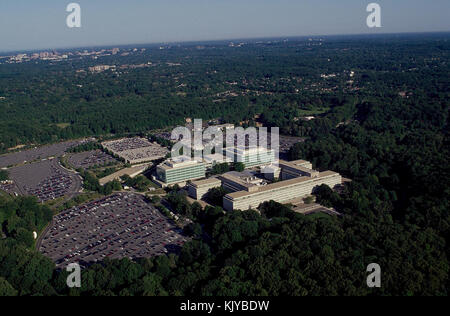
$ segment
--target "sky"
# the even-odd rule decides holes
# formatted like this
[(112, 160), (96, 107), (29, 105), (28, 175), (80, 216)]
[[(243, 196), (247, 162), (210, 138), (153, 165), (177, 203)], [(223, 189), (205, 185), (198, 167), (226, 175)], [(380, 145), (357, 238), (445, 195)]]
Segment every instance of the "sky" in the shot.
[[(381, 33), (428, 32), (450, 31), (450, 0), (444, 0), (0, 0), (0, 51), (47, 49), (111, 45), (193, 41), (219, 40), (251, 38)], [(366, 22), (367, 17), (366, 6), (372, 2), (377, 2), (381, 7), (382, 28), (368, 28)], [(77, 2), (81, 8), (81, 28), (67, 28), (66, 19), (69, 14), (65, 9), (70, 2)]]

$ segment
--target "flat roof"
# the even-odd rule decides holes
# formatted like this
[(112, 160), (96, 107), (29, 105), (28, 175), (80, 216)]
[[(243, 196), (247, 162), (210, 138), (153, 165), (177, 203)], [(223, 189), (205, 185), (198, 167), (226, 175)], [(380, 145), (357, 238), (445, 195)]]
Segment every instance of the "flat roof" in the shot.
[(236, 147), (229, 147), (225, 148), (225, 151), (231, 152), (239, 155), (243, 155), (260, 154), (269, 154), (273, 153), (273, 149), (268, 148), (260, 146), (256, 147), (249, 147), (251, 148), (245, 147), (243, 148), (238, 146)]
[(244, 170), (243, 172), (238, 172), (234, 171), (228, 172), (220, 176), (221, 179), (227, 180), (247, 188), (247, 190), (252, 190), (254, 191), (255, 189), (263, 184), (267, 184), (267, 180), (257, 177), (255, 173), (248, 170)]
[(311, 163), (305, 160), (287, 161), (283, 160), (279, 160), (279, 165), (283, 165), (288, 166), (294, 168), (305, 168), (304, 165), (309, 164)]
[(209, 162), (219, 161), (220, 162), (233, 162), (233, 159), (227, 157), (219, 153), (214, 153), (216, 154), (205, 155), (203, 158), (204, 161)]
[(332, 171), (325, 171), (320, 173), (319, 172), (319, 176), (315, 178), (307, 177), (300, 177), (292, 179), (274, 183), (264, 186), (258, 186), (258, 190), (253, 192), (243, 191), (234, 192), (226, 195), (228, 197), (232, 199), (242, 197), (267, 191), (279, 188), (282, 188), (291, 185), (310, 181), (314, 181), (319, 180), (322, 178), (340, 174)]
[(291, 161), (291, 162), (280, 160), (279, 162), (279, 166), (283, 168), (283, 167), (287, 168), (286, 167), (301, 171), (302, 172), (314, 174), (318, 174), (319, 172), (315, 170), (306, 167), (303, 165), (310, 164), (310, 162), (303, 160)]
[(213, 184), (221, 184), (221, 181), (219, 179), (215, 178), (211, 178), (202, 180), (194, 181), (193, 181), (189, 184), (195, 187), (198, 187)]
[(159, 168), (163, 168), (165, 170), (169, 170), (188, 167), (196, 165), (204, 165), (204, 163), (196, 160), (186, 159), (188, 158), (181, 158), (183, 159), (167, 160), (158, 166)]
[(299, 159), (301, 160), (288, 161), (280, 160), (280, 162), (285, 162), (296, 165), (310, 164), (310, 162), (305, 160), (303, 160)]

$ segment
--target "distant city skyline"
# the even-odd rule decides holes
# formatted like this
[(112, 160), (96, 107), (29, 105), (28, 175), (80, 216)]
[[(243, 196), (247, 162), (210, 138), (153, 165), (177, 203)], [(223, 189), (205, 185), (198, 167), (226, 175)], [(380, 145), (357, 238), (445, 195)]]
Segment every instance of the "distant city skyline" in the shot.
[[(139, 49), (144, 48), (149, 48), (153, 46), (156, 48), (167, 48), (179, 46), (181, 47), (191, 45), (212, 45), (217, 43), (226, 45), (227, 44), (233, 44), (237, 45), (242, 44), (249, 44), (262, 42), (279, 41), (292, 41), (304, 39), (324, 40), (332, 38), (347, 37), (352, 38), (361, 37), (370, 38), (371, 34), (361, 33), (356, 33), (354, 34), (348, 34), (308, 35), (286, 36), (261, 37), (243, 38), (230, 38), (207, 40), (209, 39), (201, 40), (162, 42), (132, 43), (116, 43), (92, 45), (79, 45), (63, 47), (52, 47), (32, 48), (12, 50), (0, 50), (0, 56), (4, 56), (12, 54), (35, 54), (50, 53), (54, 52), (58, 55), (65, 54), (65, 52), (78, 51), (82, 52), (86, 50), (90, 52), (94, 52), (100, 50), (105, 50), (110, 51), (116, 48), (120, 50), (123, 49), (130, 49), (135, 48)], [(378, 33), (373, 34), (379, 38), (381, 36), (394, 36), (423, 35), (431, 35), (448, 34), (450, 37), (450, 31), (437, 31), (435, 32), (415, 32), (393, 33)]]
[[(450, 0), (435, 0), (430, 3), (424, 0), (370, 1), (350, 0), (319, 0), (314, 2), (305, 0), (189, 0), (154, 0), (146, 2), (135, 0), (122, 1), (118, 0), (44, 0), (31, 2), (27, 0), (2, 0), (0, 7), (0, 52), (38, 50), (101, 46), (142, 45), (158, 43), (189, 42), (197, 42), (240, 39), (364, 34), (446, 32), (450, 30), (448, 15), (450, 11)], [(382, 28), (368, 28), (366, 24), (367, 15), (366, 8), (370, 2), (380, 3), (382, 10)], [(66, 8), (72, 1), (81, 5), (82, 28), (68, 28), (66, 24), (67, 13)]]

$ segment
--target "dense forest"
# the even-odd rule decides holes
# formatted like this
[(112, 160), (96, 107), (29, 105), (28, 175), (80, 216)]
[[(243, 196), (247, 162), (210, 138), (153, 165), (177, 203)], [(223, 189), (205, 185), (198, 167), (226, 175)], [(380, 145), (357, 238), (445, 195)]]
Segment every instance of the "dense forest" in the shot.
[[(319, 203), (336, 208), (343, 216), (314, 215), (306, 216), (295, 213), (287, 206), (268, 201), (260, 207), (261, 215), (254, 211), (224, 213), (220, 207), (209, 207), (204, 210), (197, 204), (189, 205), (184, 196), (173, 191), (168, 199), (177, 212), (191, 218), (194, 223), (185, 229), (192, 239), (179, 253), (131, 262), (127, 259), (106, 261), (83, 270), (83, 280), (81, 289), (67, 289), (65, 272), (55, 271), (52, 261), (32, 250), (32, 231), (39, 231), (51, 217), (48, 210), (32, 199), (0, 197), (0, 221), (3, 237), (0, 241), (0, 295), (243, 295), (448, 295), (450, 206), (449, 119), (449, 36), (441, 34), (374, 38), (336, 38), (323, 41), (295, 41), (249, 45), (239, 48), (215, 45), (204, 49), (180, 47), (146, 56), (154, 62), (180, 62), (182, 66), (153, 68), (121, 74), (106, 73), (76, 77), (83, 86), (81, 91), (73, 87), (74, 77), (59, 75), (73, 67), (73, 72), (85, 62), (53, 65), (0, 65), (0, 95), (7, 95), (6, 104), (0, 104), (2, 113), (0, 127), (4, 149), (22, 142), (30, 142), (101, 133), (128, 132), (163, 127), (197, 115), (207, 118), (222, 117), (233, 122), (244, 120), (251, 124), (257, 114), (266, 126), (280, 126), (285, 134), (305, 136), (307, 140), (294, 146), (289, 154), (292, 159), (309, 159), (318, 170), (332, 169), (352, 180), (340, 194), (323, 185), (315, 193)], [(382, 268), (382, 288), (371, 289), (366, 286), (366, 266), (374, 261)], [(232, 89), (242, 95), (215, 102), (215, 94)], [(53, 124), (71, 122), (71, 126), (59, 131)], [(188, 84), (182, 87), (184, 94), (177, 94), (176, 81)], [(126, 63), (136, 62), (144, 56), (124, 57)], [(306, 115), (315, 115), (314, 120), (301, 120)], [(320, 74), (337, 74), (327, 79)], [(35, 79), (22, 81), (23, 75)], [(231, 88), (225, 82), (235, 82)]]
[[(0, 64), (0, 152), (18, 145), (48, 142), (88, 135), (136, 133), (184, 123), (186, 117), (207, 119), (220, 118), (232, 123), (252, 120), (256, 114), (262, 114), (262, 122), (282, 127), (284, 133), (306, 135), (311, 131), (310, 126), (296, 123), (300, 117), (310, 114), (331, 112), (335, 120), (348, 115), (351, 109), (342, 108), (345, 100), (364, 101), (371, 97), (388, 97), (403, 92), (408, 95), (417, 89), (413, 96), (415, 100), (435, 85), (439, 77), (447, 74), (448, 43), (446, 34), (426, 35), (383, 36), (370, 38), (332, 37), (321, 39), (295, 39), (288, 41), (251, 42), (240, 47), (229, 47), (227, 42), (196, 45), (170, 46), (163, 50), (153, 47), (134, 53), (130, 50), (128, 55), (73, 57), (61, 62), (44, 61), (15, 64)], [(115, 66), (114, 70), (91, 72), (88, 68), (99, 64)]]

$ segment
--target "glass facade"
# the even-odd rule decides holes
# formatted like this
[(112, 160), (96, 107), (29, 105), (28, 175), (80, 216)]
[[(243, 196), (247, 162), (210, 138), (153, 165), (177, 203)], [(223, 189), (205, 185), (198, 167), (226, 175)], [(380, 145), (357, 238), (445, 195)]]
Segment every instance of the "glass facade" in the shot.
[(166, 169), (162, 168), (158, 168), (157, 173), (159, 179), (163, 182), (167, 184), (173, 184), (183, 182), (194, 179), (204, 178), (206, 175), (206, 165), (203, 163), (196, 164), (180, 167)]
[(239, 162), (243, 162), (246, 168), (268, 164), (270, 164), (275, 161), (275, 155), (274, 151), (270, 150), (266, 151), (260, 150), (262, 151), (254, 152), (245, 152), (242, 154), (237, 154), (236, 161)]

